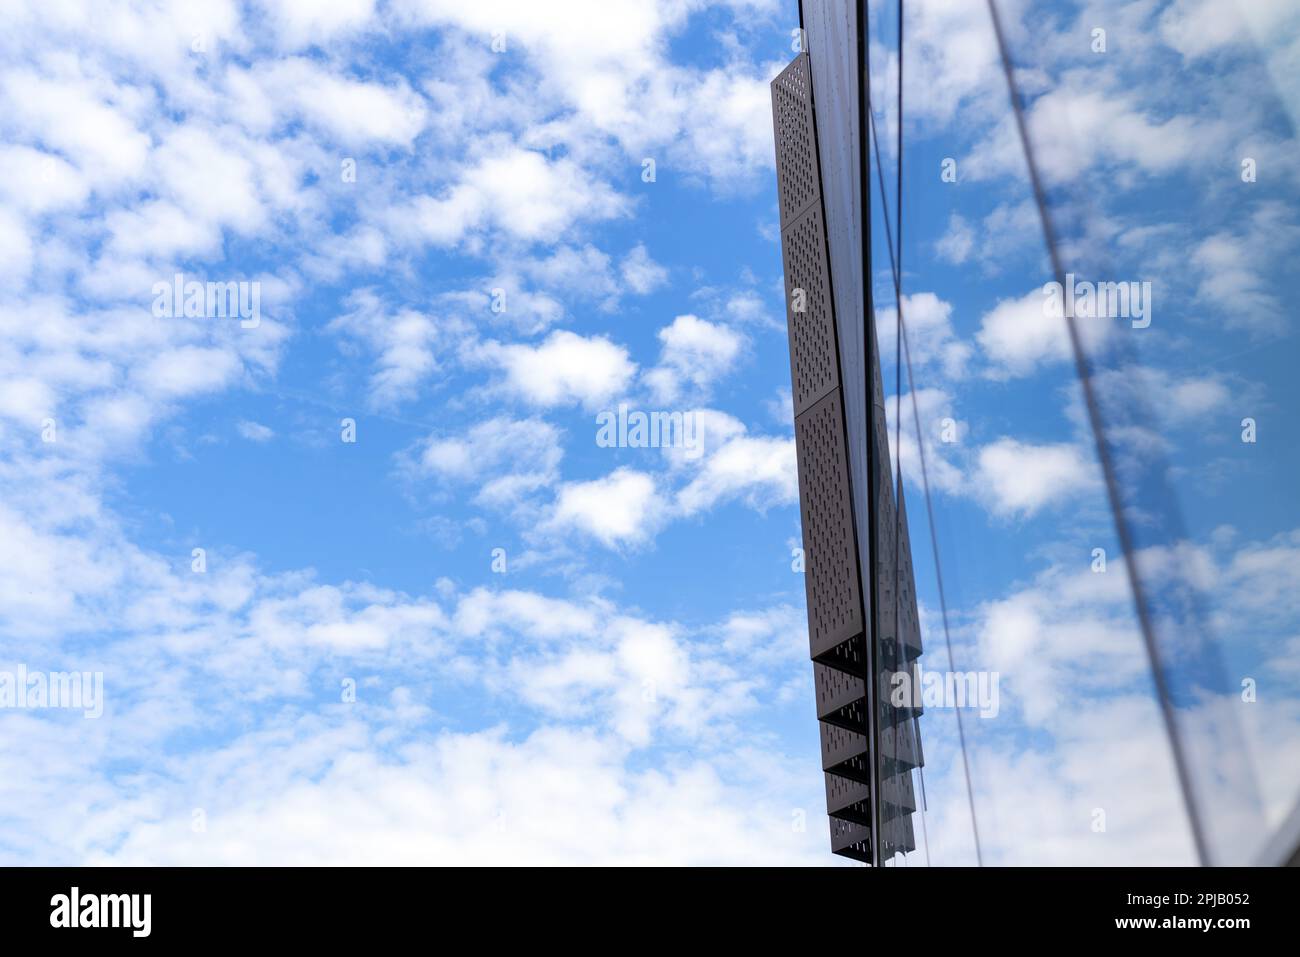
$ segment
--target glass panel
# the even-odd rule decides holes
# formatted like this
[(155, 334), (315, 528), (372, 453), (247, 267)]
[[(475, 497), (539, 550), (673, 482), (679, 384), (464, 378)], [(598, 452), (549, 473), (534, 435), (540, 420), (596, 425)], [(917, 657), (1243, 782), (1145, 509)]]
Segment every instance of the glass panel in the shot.
[[(1164, 699), (1184, 759), (1189, 795), (1209, 863), (1250, 861), (1296, 800), (1300, 772), (1300, 619), (1300, 497), (1296, 496), (1295, 325), (1289, 301), (1298, 228), (1294, 122), (1294, 51), (1300, 16), (1275, 5), (1174, 3), (1161, 6), (1038, 3), (1007, 24), (1028, 130), (1061, 254), (1060, 307), (1074, 318), (1090, 368), (1091, 390), (1113, 472), (1113, 492), (1126, 521), (1139, 601), (1145, 603)], [(976, 157), (996, 168), (1013, 137), (994, 130)], [(1083, 420), (1086, 407), (1076, 399), (1071, 415)]]
[[(904, 27), (902, 215), (897, 194), (897, 6), (873, 3), (872, 82), (885, 202), (874, 207), (873, 285), (892, 440), (899, 450), (909, 515), (925, 649), (921, 686), (935, 701), (922, 718), (931, 859), (937, 862), (974, 859), (973, 827), (977, 824), (983, 863), (1189, 863), (1195, 853), (1090, 422), (1085, 413), (1065, 323), (1043, 290), (1053, 275), (986, 5), (909, 3)], [(1009, 31), (1048, 62), (1023, 75), (1044, 96), (1058, 71), (1069, 76), (1075, 60), (1062, 52), (1070, 29), (1039, 11), (1040, 36), (1031, 42), (1018, 19)], [(899, 350), (893, 276), (882, 234), (885, 207), (901, 237), (904, 349)], [(934, 522), (923, 505), (927, 484)]]

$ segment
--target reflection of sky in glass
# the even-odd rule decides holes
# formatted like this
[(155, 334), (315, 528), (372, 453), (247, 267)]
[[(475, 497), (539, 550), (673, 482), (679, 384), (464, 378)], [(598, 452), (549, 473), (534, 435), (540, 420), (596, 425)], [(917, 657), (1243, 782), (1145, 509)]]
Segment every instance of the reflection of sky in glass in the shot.
[[(1228, 4), (1139, 4), (1016, 4), (999, 7), (1062, 269), (1077, 283), (1151, 284), (1144, 312), (1074, 319), (1092, 370), (1093, 392), (1178, 742), (1210, 861), (1250, 861), (1300, 794), (1300, 688), (1297, 683), (1300, 518), (1296, 504), (1294, 342), (1287, 296), (1297, 229), (1292, 89), (1277, 86), (1295, 57), (1296, 15), (1275, 4), (1248, 5), (1249, 20)], [(904, 79), (903, 292), (916, 389), (904, 382), (902, 466), (908, 487), (921, 491), (912, 400), (923, 431), (957, 669), (999, 671), (1002, 708), (995, 719), (965, 718), (976, 811), (986, 862), (1150, 862), (1195, 860), (1195, 851), (1065, 321), (1045, 303), (1052, 270), (989, 15), (984, 4), (907, 3)], [(929, 711), (923, 721), (932, 855), (936, 863), (970, 857), (970, 827), (953, 722)], [(872, 84), (890, 215), (896, 217), (897, 7), (875, 3)], [(894, 295), (886, 248), (877, 244), (874, 274), (886, 390), (895, 388)], [(939, 670), (941, 629), (931, 554), (914, 554), (927, 633), (924, 664)], [(911, 508), (914, 550), (929, 542), (922, 509)], [(941, 176), (947, 160), (955, 161), (956, 183)]]

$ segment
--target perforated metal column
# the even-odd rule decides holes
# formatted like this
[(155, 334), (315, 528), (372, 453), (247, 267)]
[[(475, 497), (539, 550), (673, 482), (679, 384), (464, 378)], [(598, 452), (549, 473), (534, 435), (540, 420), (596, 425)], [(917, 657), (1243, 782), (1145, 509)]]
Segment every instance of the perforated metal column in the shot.
[[(854, 353), (849, 375), (841, 367), (845, 329), (837, 329), (836, 302), (847, 308), (845, 292), (834, 285), (823, 195), (817, 105), (809, 54), (799, 56), (771, 83), (805, 567), (809, 635), (833, 853), (878, 863), (916, 847), (910, 815), (918, 808), (910, 772), (923, 764), (916, 721), (920, 706), (894, 707), (890, 700), (896, 674), (913, 675), (920, 639), (905, 513), (900, 497), (896, 511), (879, 368), (875, 352)], [(857, 384), (858, 436), (848, 433), (843, 376)], [(870, 522), (854, 514), (854, 484), (860, 482), (858, 503), (870, 511)], [(859, 529), (873, 528), (873, 549), (859, 549)], [(861, 276), (848, 276), (851, 287), (861, 289)], [(829, 123), (832, 138), (845, 126)], [(839, 251), (835, 262), (853, 263)], [(829, 145), (842, 158), (842, 143)], [(871, 382), (870, 402), (861, 394)], [(864, 455), (870, 431), (871, 455)]]
[(827, 241), (821, 192), (811, 72), (807, 55), (802, 53), (772, 82), (772, 96), (803, 541), (810, 649), (814, 672), (832, 850), (836, 853), (871, 863), (873, 814), (867, 688), (870, 672), (866, 644), (860, 570)]

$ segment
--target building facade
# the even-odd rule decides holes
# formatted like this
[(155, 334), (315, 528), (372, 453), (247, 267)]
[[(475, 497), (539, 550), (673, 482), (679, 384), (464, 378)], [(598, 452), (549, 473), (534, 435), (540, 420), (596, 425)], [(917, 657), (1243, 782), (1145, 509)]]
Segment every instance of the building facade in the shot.
[(855, 4), (808, 0), (801, 5), (802, 50), (771, 84), (805, 571), (808, 625), (832, 852), (877, 866), (916, 848), (914, 771), (922, 766), (919, 702), (899, 701), (897, 674), (913, 671), (921, 644), (904, 501), (891, 464), (868, 268), (871, 240), (863, 81), (867, 56)]

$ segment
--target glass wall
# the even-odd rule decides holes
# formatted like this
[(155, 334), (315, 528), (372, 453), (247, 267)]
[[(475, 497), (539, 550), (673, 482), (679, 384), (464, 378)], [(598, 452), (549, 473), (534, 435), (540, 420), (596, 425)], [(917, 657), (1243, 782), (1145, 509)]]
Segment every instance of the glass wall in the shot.
[(1294, 331), (1288, 293), (1296, 229), (1296, 15), (1251, 5), (1157, 4), (997, 4), (1001, 41), (988, 5), (910, 1), (900, 28), (898, 3), (871, 3), (872, 292), (889, 427), (908, 508), (924, 643), (919, 686), (933, 695), (922, 721), (930, 862), (957, 863), (980, 856), (985, 863), (1237, 863), (1257, 859), (1300, 792), (1300, 499), (1295, 492)]

